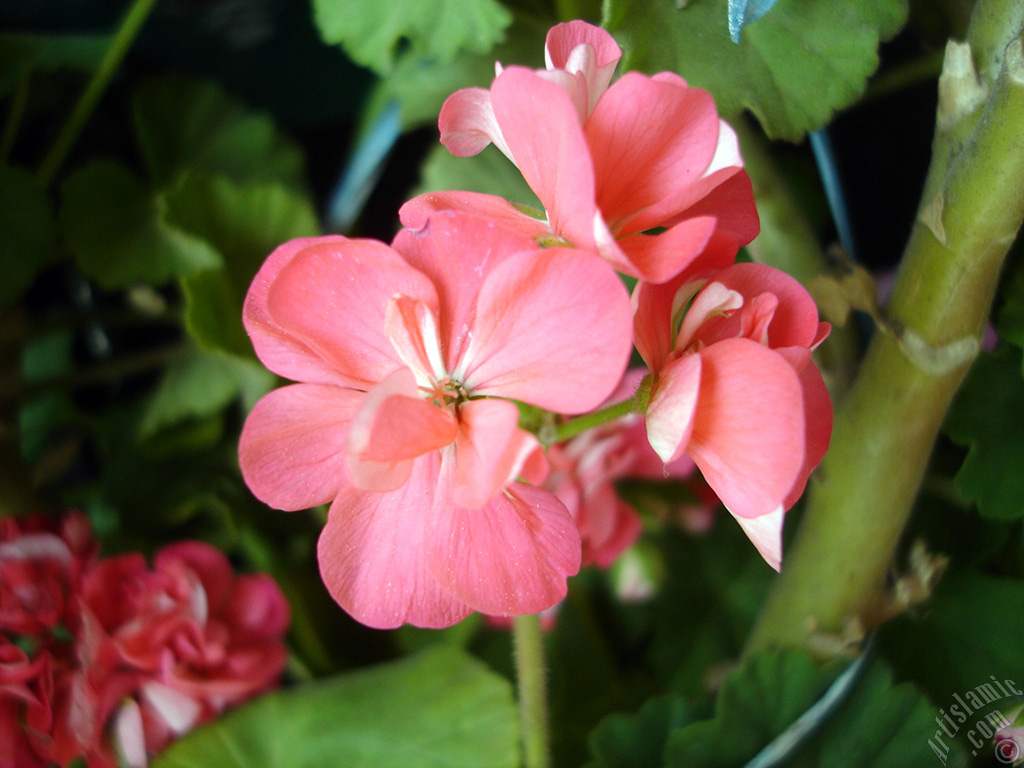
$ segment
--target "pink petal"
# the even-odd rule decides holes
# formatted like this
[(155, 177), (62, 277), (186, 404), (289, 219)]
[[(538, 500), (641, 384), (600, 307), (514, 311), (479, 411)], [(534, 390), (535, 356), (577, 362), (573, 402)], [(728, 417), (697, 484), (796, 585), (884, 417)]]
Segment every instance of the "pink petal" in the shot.
[(313, 384), (298, 384), (272, 391), (258, 402), (246, 421), (239, 440), (239, 461), (245, 482), (258, 498), (273, 507), (290, 511), (308, 508), (332, 500), (342, 485), (348, 482), (345, 467), (345, 443), (348, 425), (365, 393), (333, 386)]
[(429, 278), (437, 289), (440, 310), (438, 324), (447, 370), (453, 370), (463, 353), (466, 337), (475, 317), (477, 297), (485, 279), (496, 266), (513, 254), (538, 249), (533, 239), (505, 229), (500, 224), (486, 218), (461, 212), (442, 211), (434, 213), (425, 226), (417, 231), (403, 230), (395, 237), (394, 246), (410, 264)]
[(114, 718), (113, 733), (119, 755), (126, 765), (132, 768), (144, 768), (147, 764), (147, 756), (141, 711), (137, 702), (129, 697), (118, 709)]
[(563, 504), (551, 493), (527, 484), (514, 483), (479, 510), (454, 507), (437, 517), (426, 541), (429, 567), (440, 583), (475, 610), (494, 615), (515, 615), (541, 612), (563, 599), (567, 591), (566, 578), (579, 570), (581, 552), (579, 534)]
[(624, 372), (631, 346), (629, 297), (615, 273), (596, 256), (571, 250), (553, 248), (509, 257), (490, 273), (481, 289), (470, 344), (455, 375), (473, 392), (524, 401), (543, 408), (564, 413), (581, 413), (596, 407), (611, 393)]
[(748, 244), (758, 235), (760, 226), (750, 178), (744, 169), (730, 167), (718, 171), (699, 180), (691, 189), (687, 200), (678, 200), (675, 205), (682, 206), (678, 214), (661, 223), (665, 226), (670, 226), (678, 221), (700, 216), (715, 216), (718, 223), (717, 231), (733, 237), (739, 246)]
[(251, 284), (243, 305), (243, 323), (252, 340), (257, 356), (272, 371), (291, 380), (330, 384), (343, 384), (348, 380), (304, 343), (280, 327), (271, 317), (267, 308), (267, 295), (270, 287), (282, 269), (299, 253), (306, 248), (321, 245), (339, 245), (348, 242), (345, 237), (333, 236), (294, 239), (276, 248), (264, 263)]
[[(506, 199), (488, 194), (459, 191), (443, 191), (423, 194), (406, 202), (399, 210), (399, 217), (403, 226), (413, 230), (421, 229), (440, 211), (457, 211), (473, 214), (492, 222), (498, 226), (534, 240), (551, 237), (551, 230), (546, 221), (526, 214)], [(400, 232), (395, 241), (394, 246), (404, 253), (408, 250), (408, 243), (400, 243), (398, 239), (411, 237)]]
[(412, 372), (404, 368), (394, 372), (366, 395), (358, 411), (352, 419), (347, 438), (346, 465), (355, 487), (367, 491), (393, 491), (406, 482), (412, 469), (413, 459), (452, 443), (458, 433), (458, 424), (451, 412), (421, 399)]
[(161, 548), (154, 559), (154, 570), (159, 572), (174, 568), (174, 563), (181, 563), (198, 577), (202, 585), (202, 590), (209, 615), (218, 616), (227, 605), (233, 594), (235, 585), (234, 571), (226, 555), (216, 547), (200, 541), (185, 540), (173, 543)]
[(702, 379), (702, 357), (698, 354), (690, 354), (669, 363), (660, 374), (646, 411), (647, 436), (651, 446), (665, 464), (675, 461), (687, 450), (694, 428), (698, 397), (701, 393)]
[(298, 339), (335, 369), (349, 386), (368, 389), (402, 364), (385, 334), (385, 315), (391, 296), (400, 294), (421, 300), (436, 311), (437, 301), (434, 287), (426, 277), (411, 267), (390, 246), (374, 241), (351, 240), (304, 249), (281, 270), (268, 292), (267, 305), (270, 315), (280, 328)]
[(700, 217), (684, 221), (657, 235), (637, 234), (618, 239), (618, 245), (626, 255), (632, 268), (628, 273), (648, 282), (659, 283), (667, 281), (687, 267), (703, 252), (716, 229), (716, 220), (711, 217)]
[(793, 506), (803, 493), (810, 473), (818, 466), (828, 449), (833, 425), (833, 410), (830, 396), (820, 373), (816, 366), (810, 363), (800, 370), (799, 377), (802, 386), (806, 429), (805, 437), (806, 451), (804, 463), (794, 485), (784, 501), (784, 507), (788, 509)]
[(794, 484), (804, 462), (805, 430), (802, 389), (796, 373), (784, 358), (761, 345), (746, 339), (726, 339), (699, 352), (702, 362), (700, 390), (688, 452), (720, 499), (733, 514), (742, 517), (754, 517), (765, 514), (781, 504)]
[(540, 450), (540, 444), (532, 434), (518, 428), (519, 412), (515, 404), (504, 400), (482, 399), (463, 403), (460, 409), (460, 430), (455, 446), (456, 468), (452, 499), (455, 505), (471, 509), (479, 508), (493, 498), (498, 492), (519, 475), (531, 454)]
[[(819, 328), (818, 310), (811, 296), (799, 282), (780, 270), (761, 264), (746, 263), (734, 265), (716, 275), (714, 281), (743, 295), (749, 302), (759, 295), (767, 293), (775, 296), (778, 302), (767, 330), (767, 342), (769, 347), (811, 347), (818, 334)], [(737, 315), (731, 321), (722, 319), (709, 322), (697, 336), (710, 344), (714, 339), (735, 335), (740, 319)]]
[(490, 93), (495, 113), (512, 156), (524, 178), (546, 209), (552, 231), (578, 247), (591, 248), (593, 243), (592, 224), (595, 212), (594, 173), (589, 150), (572, 98), (560, 87), (521, 67), (508, 67), (494, 82)]
[(447, 98), (441, 110), (439, 120), (440, 142), (456, 157), (469, 157), (477, 154), (493, 142), (506, 156), (510, 156), (492, 107), (489, 90), (481, 88), (468, 88), (456, 92)]
[(145, 701), (176, 735), (181, 735), (191, 730), (198, 721), (201, 711), (200, 703), (180, 692), (155, 680), (151, 680), (143, 684), (142, 691), (142, 696)]
[(653, 79), (637, 73), (627, 73), (608, 89), (583, 128), (593, 161), (598, 206), (613, 233), (630, 234), (657, 226), (689, 204), (688, 187), (699, 180), (713, 158), (718, 139), (719, 123), (711, 96), (703, 91)]
[(588, 94), (587, 115), (592, 111), (598, 99), (607, 88), (621, 55), (621, 50), (611, 35), (601, 28), (579, 20), (554, 25), (547, 34), (545, 45), (545, 60), (548, 69), (563, 69), (573, 73), (581, 73), (585, 78)]
[(783, 506), (779, 506), (765, 514), (750, 518), (734, 516), (747, 536), (767, 563), (776, 571), (781, 571), (782, 549), (782, 534), (784, 518)]
[(395, 628), (406, 622), (423, 627), (439, 628), (455, 624), (471, 612), (470, 607), (441, 587), (426, 565), (427, 532), (436, 537), (433, 508), (440, 458), (437, 453), (416, 460), (408, 482), (396, 491), (384, 493), (370, 493), (346, 490), (341, 493), (331, 508), (327, 524), (318, 542), (318, 559), (323, 580), (335, 600), (357, 620), (371, 627), (382, 629)]
[(386, 334), (398, 355), (414, 374), (416, 382), (424, 386), (442, 380), (445, 376), (445, 367), (440, 346), (437, 321), (432, 310), (423, 301), (400, 295), (394, 295), (389, 302), (385, 316), (385, 328)]

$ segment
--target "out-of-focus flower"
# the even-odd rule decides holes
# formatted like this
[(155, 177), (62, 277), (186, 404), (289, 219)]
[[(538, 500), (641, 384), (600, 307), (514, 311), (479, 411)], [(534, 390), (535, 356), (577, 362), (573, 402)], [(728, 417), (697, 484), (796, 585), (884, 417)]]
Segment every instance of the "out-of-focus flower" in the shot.
[(129, 554), (100, 561), (84, 575), (81, 594), (84, 627), (80, 655), (89, 662), (79, 672), (96, 705), (89, 730), (100, 736), (108, 728), (112, 738), (95, 738), (91, 744), (83, 742), (90, 768), (117, 764), (112, 747), (131, 765), (144, 765), (147, 756), (159, 752), (173, 739), (230, 707), (276, 685), (287, 657), (282, 637), (289, 620), (288, 604), (273, 579), (261, 574), (236, 576), (223, 552), (202, 542), (188, 541), (167, 546), (158, 552), (151, 571), (140, 554)]
[(475, 155), (492, 142), (513, 161), (546, 210), (546, 220), (535, 219), (500, 197), (468, 192), (434, 192), (409, 201), (399, 212), (405, 226), (420, 226), (434, 211), (447, 209), (472, 211), (541, 241), (563, 241), (600, 254), (621, 272), (650, 282), (662, 282), (672, 277), (698, 256), (714, 232), (744, 245), (756, 236), (759, 225), (749, 178), (743, 168), (735, 132), (719, 118), (710, 95), (668, 71), (649, 77), (632, 71), (607, 87), (620, 50), (608, 33), (581, 21), (555, 26), (547, 36), (547, 70), (534, 71), (519, 67), (501, 68), (489, 91), (478, 88), (459, 91), (447, 100), (439, 121), (442, 142), (457, 156)]
[(271, 255), (255, 279), (245, 304), (245, 321), (258, 355), (272, 371), (302, 383), (275, 390), (258, 403), (243, 428), (239, 450), (242, 471), (253, 493), (272, 506), (291, 511), (332, 501), (328, 522), (318, 544), (321, 573), (334, 598), (359, 621), (381, 629), (408, 622), (429, 628), (454, 624), (473, 610), (500, 615), (539, 612), (564, 597), (566, 577), (579, 569), (579, 539), (569, 515), (555, 496), (516, 478), (539, 482), (547, 471), (536, 438), (518, 426), (518, 401), (564, 413), (586, 412), (606, 398), (626, 367), (630, 344), (628, 295), (612, 270), (597, 257), (557, 248), (540, 249), (531, 241), (477, 217), (443, 211), (418, 231), (402, 230), (392, 244), (336, 237), (288, 242)]
[[(593, 563), (605, 569), (640, 535), (641, 525), (637, 511), (620, 496), (615, 483), (626, 478), (645, 479), (683, 478), (694, 470), (694, 463), (685, 454), (666, 467), (647, 441), (642, 413), (632, 413), (588, 430), (565, 442), (550, 446), (548, 451), (551, 473), (544, 485), (561, 499), (577, 523), (583, 547), (583, 564)], [(638, 369), (629, 372), (602, 408), (621, 402), (633, 396), (646, 372)]]
[(648, 437), (657, 454), (667, 463), (687, 453), (770, 565), (780, 568), (782, 515), (802, 493), (810, 471), (819, 463), (827, 447), (832, 427), (831, 403), (818, 370), (810, 359), (811, 351), (828, 334), (829, 326), (820, 322), (814, 302), (800, 284), (782, 272), (760, 264), (731, 264), (735, 254), (735, 241), (716, 237), (697, 261), (674, 279), (660, 286), (639, 282), (634, 292), (636, 346), (656, 376), (646, 415)]

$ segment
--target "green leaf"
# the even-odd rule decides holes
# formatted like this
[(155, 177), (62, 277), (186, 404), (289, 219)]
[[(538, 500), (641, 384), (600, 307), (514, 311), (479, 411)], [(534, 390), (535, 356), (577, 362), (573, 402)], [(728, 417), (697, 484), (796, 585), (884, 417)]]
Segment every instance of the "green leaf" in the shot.
[(999, 337), (1011, 342), (1019, 347), (1024, 347), (1024, 261), (1021, 261), (1006, 282), (1002, 298), (1003, 302), (999, 310), (996, 323)]
[(60, 224), (68, 245), (83, 272), (107, 289), (123, 288), (140, 281), (160, 285), (178, 277), (220, 266), (220, 257), (207, 243), (168, 223), (166, 202), (153, 194), (141, 180), (125, 167), (113, 161), (96, 160), (73, 173), (62, 186), (63, 205), (60, 214)]
[[(928, 693), (935, 704), (948, 710), (955, 701), (954, 696), (966, 697), (968, 691), (992, 682), (992, 675), (1000, 682), (1010, 678), (1019, 689), (1024, 689), (1024, 669), (1022, 665), (1021, 640), (1024, 635), (1024, 613), (1018, 609), (1024, 602), (1024, 583), (1017, 579), (997, 577), (965, 570), (952, 570), (944, 576), (922, 612), (899, 616), (882, 628), (882, 649), (900, 676), (916, 680)], [(1013, 708), (1007, 700), (992, 703), (1006, 713)]]
[(486, 193), (503, 197), (512, 202), (528, 206), (542, 212), (543, 207), (514, 164), (492, 145), (478, 155), (464, 158), (454, 156), (442, 145), (438, 144), (429, 154), (422, 168), (421, 183), (414, 194), (444, 190), (460, 190)]
[(1024, 473), (1019, 472), (1024, 463), (1024, 434), (1013, 416), (1024, 412), (1024, 381), (1021, 376), (1021, 351), (1004, 345), (995, 352), (982, 354), (975, 364), (951, 407), (944, 426), (946, 432), (956, 443), (969, 447), (969, 452), (955, 479), (957, 490), (967, 499), (976, 503), (981, 514), (987, 517), (1005, 520), (1015, 519), (1024, 515)]
[(280, 244), (290, 239), (320, 234), (313, 206), (308, 198), (281, 185), (269, 184), (239, 184), (225, 177), (185, 172), (174, 187), (163, 194), (170, 222), (215, 247), (223, 259), (223, 267), (187, 276), (182, 282), (186, 300), (186, 324), (190, 333), (204, 348), (225, 350), (243, 356), (252, 357), (252, 348), (241, 322), (242, 303), (253, 278), (267, 256)]
[[(745, 764), (782, 733), (822, 696), (838, 674), (835, 663), (820, 668), (807, 654), (792, 650), (753, 655), (726, 678), (717, 700), (714, 718), (684, 726), (670, 737), (665, 753), (667, 767), (729, 768)], [(909, 684), (893, 685), (891, 674), (881, 662), (874, 662), (856, 682), (850, 695), (826, 718), (820, 728), (805, 736), (785, 765), (791, 768), (931, 768), (937, 759), (927, 740), (935, 735), (935, 713), (924, 697)], [(953, 764), (957, 764), (959, 753), (952, 748)]]
[(55, 35), (24, 33), (0, 33), (0, 96), (5, 96), (14, 90), (19, 70), (24, 67), (34, 70), (50, 71), (63, 67), (87, 71), (96, 69), (111, 43), (112, 35)]
[(0, 252), (4, 253), (0, 261), (0, 309), (6, 308), (28, 288), (41, 268), (52, 262), (55, 256), (56, 225), (49, 197), (30, 172), (20, 167), (0, 166)]
[(683, 4), (669, 0), (611, 0), (605, 5), (604, 26), (615, 36), (625, 53), (618, 70), (635, 69), (650, 73), (668, 69), (682, 75), (690, 84), (711, 91), (722, 117), (735, 118), (744, 107), (756, 114), (769, 136), (797, 141), (807, 132), (823, 127), (835, 111), (853, 103), (878, 65), (878, 42), (895, 34), (906, 20), (908, 0), (865, 0), (861, 2), (822, 2), (818, 0), (780, 0), (768, 15), (744, 29), (741, 44), (731, 42), (727, 26), (728, 0), (696, 0)]
[(214, 415), (241, 395), (246, 411), (251, 409), (257, 399), (274, 387), (276, 377), (260, 364), (228, 355), (191, 349), (167, 368), (143, 415), (139, 430), (140, 438), (148, 438), (165, 428), (189, 419), (201, 419)]
[(152, 764), (153, 768), (249, 768), (253, 766), (295, 767), (343, 765), (349, 768), (512, 768), (518, 764), (517, 716), (508, 682), (490, 671), (481, 663), (448, 645), (399, 661), (272, 694), (219, 719), (174, 744)]
[(149, 79), (140, 87), (135, 100), (135, 122), (143, 153), (151, 174), (158, 186), (172, 183), (183, 169), (190, 168), (225, 176), (239, 183), (274, 182), (300, 189), (303, 183), (303, 156), (296, 144), (282, 137), (270, 116), (251, 110), (214, 83), (174, 76)]
[(329, 44), (341, 44), (354, 61), (381, 74), (387, 74), (393, 65), (402, 42), (408, 42), (419, 58), (451, 62), (462, 50), (485, 53), (503, 39), (503, 32), (512, 20), (511, 14), (496, 0), (447, 0), (443, 4), (430, 0), (378, 0), (374, 2), (337, 2), (333, 0), (314, 0), (315, 21), (325, 42)]
[(629, 715), (618, 713), (606, 717), (591, 734), (588, 743), (594, 759), (586, 768), (660, 768), (664, 765), (663, 752), (669, 734), (695, 719), (693, 710), (681, 696), (663, 696), (649, 700), (638, 713)]

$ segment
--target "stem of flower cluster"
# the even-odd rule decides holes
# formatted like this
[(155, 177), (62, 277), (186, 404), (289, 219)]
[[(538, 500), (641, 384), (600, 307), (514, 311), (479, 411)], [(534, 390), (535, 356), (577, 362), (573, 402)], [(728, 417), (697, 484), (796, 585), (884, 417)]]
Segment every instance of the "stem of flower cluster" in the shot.
[(523, 768), (550, 768), (551, 762), (550, 755), (546, 682), (547, 671), (544, 659), (543, 637), (539, 614), (515, 616), (513, 627), (513, 633), (523, 751)]
[(157, 0), (134, 0), (97, 69), (41, 164), (36, 177), (44, 187), (52, 182), (98, 102), (131, 46)]
[[(1021, 44), (1021, 2), (979, 0), (974, 18), (990, 19), (1001, 12), (1009, 27), (1003, 35), (988, 34), (997, 50), (988, 50), (971, 34), (973, 60), (983, 79), (958, 71), (970, 66), (952, 45), (942, 83), (936, 143), (942, 142), (956, 116), (971, 123), (957, 151), (935, 153), (918, 218), (902, 261), (887, 312), (889, 332), (876, 332), (854, 386), (837, 411), (830, 450), (811, 483), (807, 509), (795, 540), (749, 642), (747, 653), (769, 647), (807, 644), (815, 633), (839, 633), (852, 621), (869, 627), (886, 615), (886, 579), (945, 413), (977, 352), (1005, 258), (1024, 217), (1024, 55)], [(983, 68), (996, 55), (1001, 63), (986, 82)], [(977, 87), (985, 87), (978, 109)]]
[(651, 377), (649, 376), (642, 381), (633, 397), (602, 409), (576, 417), (566, 422), (556, 425), (544, 443), (549, 444), (565, 441), (587, 430), (601, 425), (635, 412), (642, 412), (646, 409), (650, 395)]

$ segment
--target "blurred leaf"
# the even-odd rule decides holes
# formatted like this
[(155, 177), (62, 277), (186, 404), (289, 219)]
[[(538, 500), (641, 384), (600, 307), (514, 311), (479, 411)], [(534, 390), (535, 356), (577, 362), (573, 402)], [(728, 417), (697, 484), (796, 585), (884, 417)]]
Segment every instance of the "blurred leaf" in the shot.
[(542, 212), (543, 207), (514, 164), (492, 145), (478, 155), (470, 157), (455, 157), (442, 145), (438, 144), (430, 153), (423, 165), (421, 183), (414, 194), (443, 190), (461, 190), (486, 193), (503, 197), (513, 202), (530, 206)]
[(239, 184), (225, 177), (188, 172), (181, 176), (177, 184), (163, 194), (169, 212), (168, 217), (175, 225), (215, 247), (223, 260), (222, 268), (190, 275), (182, 281), (186, 300), (186, 324), (190, 333), (204, 348), (225, 350), (241, 356), (252, 357), (252, 347), (242, 325), (242, 303), (253, 277), (269, 254), (280, 244), (293, 238), (320, 234), (313, 207), (307, 197), (276, 184)]
[(735, 44), (740, 42), (742, 29), (760, 18), (772, 8), (777, 0), (728, 0), (728, 27), (731, 39)]
[[(670, 737), (665, 753), (667, 768), (699, 766), (703, 768), (731, 768), (750, 760), (782, 733), (822, 696), (839, 672), (834, 663), (820, 668), (807, 653), (792, 651), (755, 654), (728, 676), (718, 696), (714, 718), (684, 726)], [(784, 765), (794, 768), (930, 768), (937, 760), (927, 741), (935, 734), (935, 714), (925, 698), (909, 684), (893, 686), (891, 673), (879, 662), (874, 662), (856, 682), (850, 695), (826, 718), (820, 728), (807, 735)]]
[(113, 161), (95, 160), (70, 175), (62, 187), (63, 205), (60, 212), (60, 223), (69, 247), (82, 271), (105, 288), (114, 289), (126, 287), (138, 281), (161, 285), (177, 277), (216, 267), (221, 263), (219, 255), (205, 242), (168, 223), (166, 201), (154, 194), (127, 168)]
[(25, 66), (34, 69), (49, 71), (62, 67), (91, 71), (95, 69), (106, 52), (112, 39), (112, 35), (55, 35), (24, 33), (0, 33), (0, 98), (13, 91), (19, 69)]
[(512, 20), (511, 14), (496, 0), (447, 0), (443, 4), (430, 0), (378, 0), (374, 3), (313, 0), (316, 23), (325, 42), (342, 45), (354, 61), (381, 74), (390, 72), (401, 44), (406, 41), (420, 58), (450, 62), (462, 51), (486, 52), (503, 39), (503, 32)]
[(681, 696), (663, 696), (649, 700), (636, 714), (614, 714), (605, 718), (592, 733), (588, 741), (593, 760), (586, 768), (661, 768), (664, 764), (663, 753), (669, 734), (695, 719), (693, 710)]
[(1003, 290), (1003, 303), (997, 315), (997, 327), (1000, 338), (1005, 339), (1020, 347), (1024, 347), (1024, 261), (1020, 261), (1006, 281), (1006, 286)]
[(152, 764), (152, 768), (232, 768), (342, 765), (352, 768), (512, 768), (518, 764), (517, 715), (508, 682), (471, 657), (451, 646), (442, 646), (396, 662), (273, 693), (211, 723), (175, 743)]
[(1024, 515), (1024, 474), (1020, 470), (1024, 463), (1024, 435), (1015, 416), (1024, 413), (1024, 380), (1021, 376), (1021, 351), (1004, 345), (995, 352), (982, 354), (974, 365), (951, 407), (944, 426), (946, 432), (956, 443), (969, 447), (968, 455), (956, 476), (956, 488), (966, 499), (976, 502), (980, 513), (985, 516), (1005, 520), (1014, 519)]
[(214, 415), (241, 395), (248, 411), (258, 398), (273, 388), (277, 378), (260, 364), (219, 353), (198, 350), (190, 350), (167, 368), (143, 415), (139, 430), (140, 437), (144, 439), (152, 436), (163, 428), (191, 418), (203, 418)]
[(0, 259), (0, 309), (5, 308), (22, 294), (30, 285), (41, 268), (53, 261), (55, 256), (56, 224), (49, 197), (30, 172), (22, 168), (0, 165), (0, 251), (4, 255)]
[(157, 185), (172, 184), (183, 169), (190, 168), (225, 176), (239, 183), (274, 182), (298, 189), (303, 186), (303, 156), (298, 146), (283, 137), (270, 117), (250, 109), (214, 83), (172, 76), (149, 79), (140, 87), (135, 100), (135, 123), (146, 162)]
[(821, 2), (817, 0), (781, 0), (764, 19), (746, 29), (739, 46), (729, 39), (727, 0), (702, 0), (685, 3), (638, 0), (611, 0), (605, 6), (604, 25), (617, 39), (625, 53), (618, 70), (635, 69), (650, 73), (669, 69), (682, 75), (690, 85), (705, 88), (714, 96), (721, 116), (734, 119), (744, 107), (753, 111), (770, 137), (799, 141), (804, 134), (824, 126), (835, 111), (853, 103), (878, 65), (878, 42), (895, 34), (906, 20), (908, 0), (866, 0), (862, 2)]
[(990, 675), (1002, 681), (1010, 677), (1020, 688), (1024, 675), (1024, 657), (1021, 652), (1021, 639), (1024, 635), (1024, 614), (1019, 609), (1024, 603), (1024, 584), (1019, 580), (967, 571), (951, 571), (940, 582), (931, 598), (918, 613), (900, 616), (885, 625), (882, 631), (882, 649), (900, 676), (915, 680), (927, 691), (936, 705), (948, 708), (955, 693), (963, 696), (974, 687), (991, 682)]

